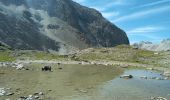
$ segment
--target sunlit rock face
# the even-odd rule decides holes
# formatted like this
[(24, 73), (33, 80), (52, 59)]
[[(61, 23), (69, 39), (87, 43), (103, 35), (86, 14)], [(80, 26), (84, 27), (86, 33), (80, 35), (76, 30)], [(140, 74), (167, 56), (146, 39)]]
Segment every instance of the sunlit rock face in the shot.
[(67, 52), (90, 47), (110, 47), (115, 46), (121, 44), (129, 44), (129, 41), (125, 32), (114, 25), (104, 18), (99, 12), (94, 9), (88, 8), (80, 5), (70, 0), (0, 0), (0, 24), (1, 22), (0, 29), (0, 37), (1, 41), (17, 49), (28, 49), (49, 50), (53, 50), (58, 51), (62, 53), (67, 53)]

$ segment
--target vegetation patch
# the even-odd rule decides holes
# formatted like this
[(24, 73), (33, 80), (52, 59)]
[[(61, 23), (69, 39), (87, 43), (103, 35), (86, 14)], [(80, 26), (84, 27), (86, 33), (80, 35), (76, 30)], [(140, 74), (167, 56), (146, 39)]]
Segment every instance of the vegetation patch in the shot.
[(8, 62), (16, 60), (15, 58), (11, 53), (11, 51), (0, 51), (0, 62)]

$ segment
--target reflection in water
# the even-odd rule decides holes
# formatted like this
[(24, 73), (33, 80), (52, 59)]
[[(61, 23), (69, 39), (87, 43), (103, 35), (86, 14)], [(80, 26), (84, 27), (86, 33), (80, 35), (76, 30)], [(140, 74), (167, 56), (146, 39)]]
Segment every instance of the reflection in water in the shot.
[(161, 96), (166, 98), (169, 100), (170, 98), (170, 96), (167, 95), (170, 94), (170, 80), (159, 80), (147, 79), (147, 80), (139, 78), (142, 76), (152, 77), (156, 77), (163, 78), (160, 74), (155, 72), (143, 70), (130, 70), (128, 71), (127, 71), (123, 74), (130, 74), (134, 76), (134, 78), (129, 80), (118, 78), (117, 78), (105, 83), (105, 84), (99, 86), (93, 93), (89, 94), (80, 94), (76, 96), (74, 96), (68, 97), (63, 99), (68, 100), (150, 100), (152, 96), (153, 97), (156, 97)]

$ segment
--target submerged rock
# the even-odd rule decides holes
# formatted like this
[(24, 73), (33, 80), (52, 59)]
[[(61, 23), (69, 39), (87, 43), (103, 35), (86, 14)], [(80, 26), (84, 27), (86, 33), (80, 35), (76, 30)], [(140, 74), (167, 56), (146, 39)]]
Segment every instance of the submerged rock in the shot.
[(119, 78), (130, 79), (134, 77), (131, 75), (124, 75)]
[(142, 76), (139, 78), (143, 79), (147, 79), (149, 77), (145, 76)]

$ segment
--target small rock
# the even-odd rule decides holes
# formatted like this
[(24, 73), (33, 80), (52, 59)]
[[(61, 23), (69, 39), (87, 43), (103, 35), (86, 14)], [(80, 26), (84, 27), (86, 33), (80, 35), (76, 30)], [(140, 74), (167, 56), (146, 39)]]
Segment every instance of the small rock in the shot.
[(166, 77), (165, 76), (164, 80), (168, 80), (170, 78)]
[(39, 99), (39, 96), (34, 96), (35, 99)]
[(24, 68), (24, 65), (20, 64), (19, 63), (16, 67), (17, 70), (20, 70)]
[(147, 70), (155, 70), (152, 68), (147, 68)]
[(162, 78), (157, 77), (156, 80), (162, 80)]
[(158, 77), (151, 77), (151, 79), (156, 79)]
[(5, 88), (0, 88), (0, 96), (4, 96), (6, 93)]
[(128, 65), (122, 65), (124, 66), (120, 66), (123, 68), (128, 68)]
[(48, 91), (53, 91), (50, 89), (48, 89)]
[(44, 95), (43, 92), (39, 92), (39, 95)]
[(14, 93), (7, 93), (6, 96), (10, 96), (15, 94)]
[(158, 55), (160, 53), (156, 52), (155, 51), (154, 55)]
[(61, 69), (60, 70), (64, 68), (60, 67), (57, 69)]
[(162, 97), (151, 97), (151, 100), (168, 100), (166, 98)]
[(166, 72), (164, 72), (163, 75), (169, 77), (170, 76), (170, 72), (168, 71)]
[(87, 93), (88, 91), (80, 89), (79, 91), (83, 93)]
[(30, 98), (31, 98), (34, 96), (32, 95), (27, 96)]
[(119, 78), (130, 79), (134, 77), (131, 75), (124, 75)]
[(25, 96), (19, 98), (22, 100), (34, 100), (32, 95), (28, 95), (30, 96)]
[(6, 88), (6, 90), (11, 90), (11, 88)]
[(24, 100), (28, 98), (25, 96), (21, 96), (20, 98), (21, 100), (24, 99)]
[(142, 76), (139, 78), (143, 79), (147, 79), (147, 76)]
[(35, 92), (34, 95), (39, 95), (39, 93), (37, 92)]

